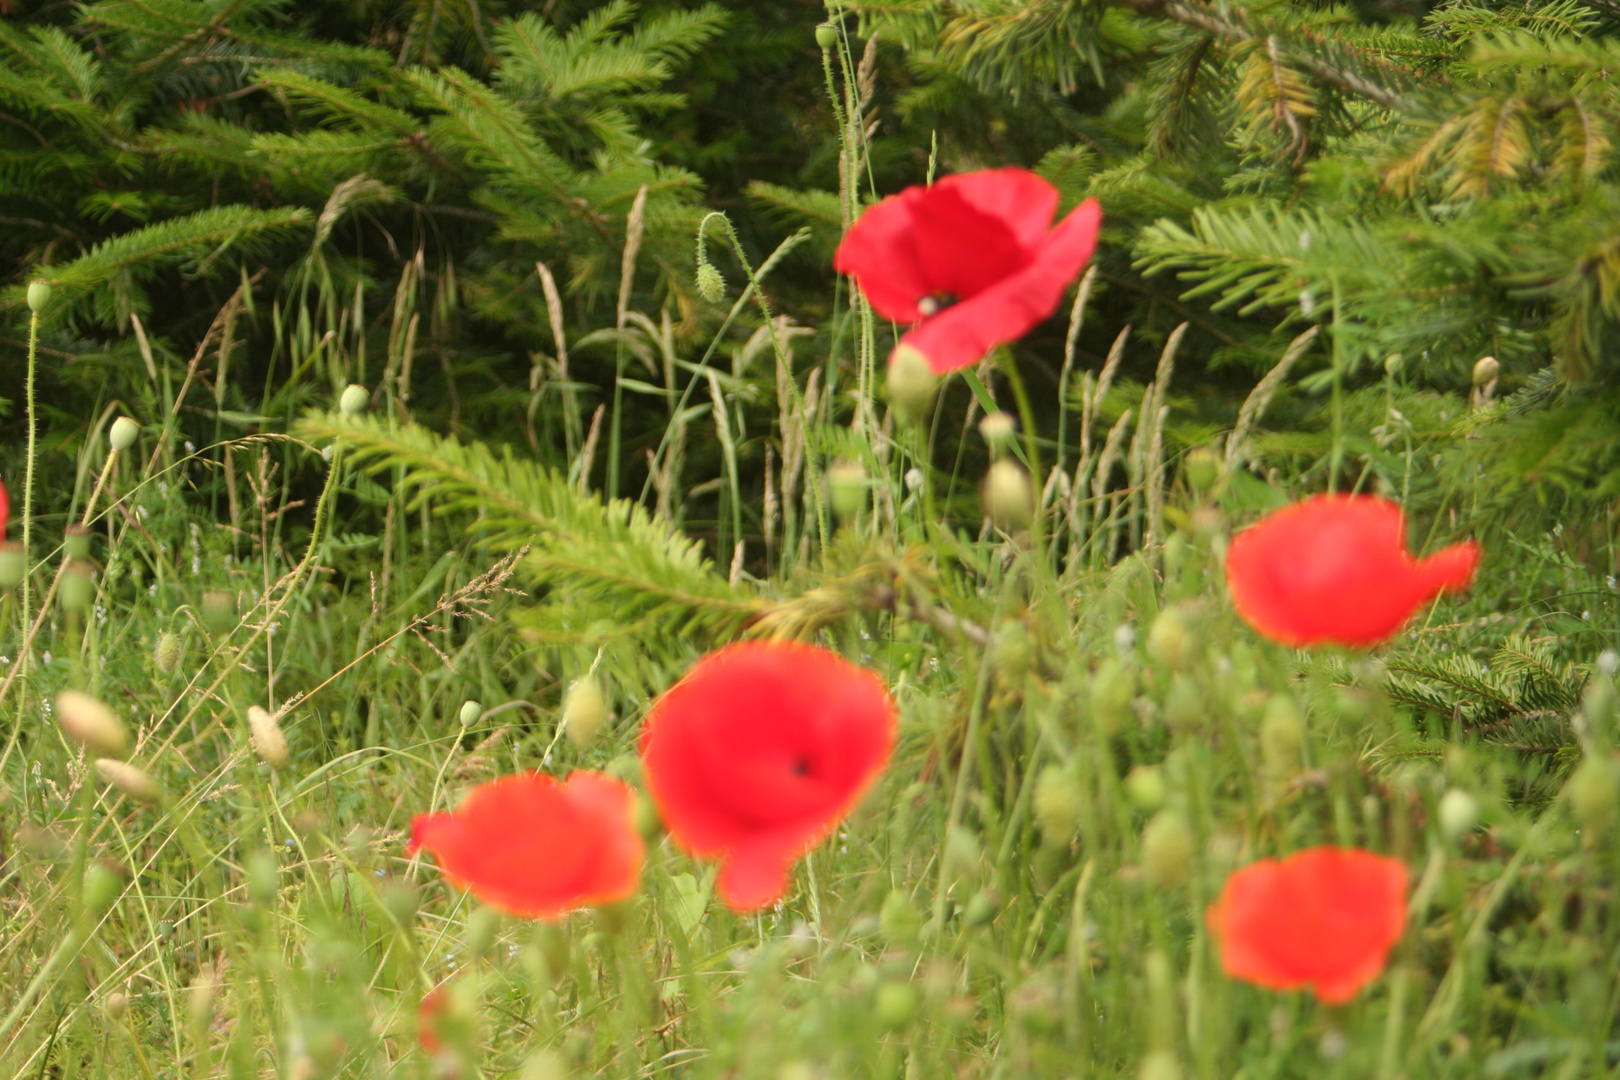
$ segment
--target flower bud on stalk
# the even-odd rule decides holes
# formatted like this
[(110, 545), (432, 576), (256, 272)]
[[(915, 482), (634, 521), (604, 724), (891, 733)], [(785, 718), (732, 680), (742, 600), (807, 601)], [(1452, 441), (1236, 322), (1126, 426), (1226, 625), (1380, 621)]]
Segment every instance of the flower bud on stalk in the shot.
[(139, 434), (139, 424), (129, 417), (121, 416), (114, 420), (110, 426), (108, 435), (109, 443), (113, 450), (120, 452), (128, 451), (134, 444)]
[(228, 632), (236, 623), (236, 599), (233, 593), (225, 590), (209, 590), (202, 595), (202, 606), (204, 621), (213, 632), (218, 633)]
[(1500, 370), (1500, 364), (1498, 360), (1490, 355), (1480, 359), (1475, 365), (1472, 372), (1472, 385), (1477, 388), (1483, 388), (1498, 378)]
[(94, 595), (93, 566), (88, 562), (77, 560), (70, 560), (66, 565), (60, 587), (60, 601), (65, 612), (82, 613), (88, 610)]
[(1574, 814), (1589, 835), (1590, 841), (1606, 831), (1614, 818), (1616, 808), (1620, 801), (1620, 792), (1617, 788), (1615, 768), (1611, 761), (1604, 758), (1587, 756), (1569, 779), (1567, 788)]
[(161, 674), (171, 674), (179, 665), (183, 657), (184, 649), (179, 636), (170, 631), (164, 631), (159, 637), (153, 651), (153, 663)]
[(49, 305), (52, 295), (52, 286), (46, 281), (34, 281), (29, 284), (27, 291), (27, 303), (32, 313), (36, 315), (41, 313)]
[(1448, 839), (1455, 842), (1473, 830), (1479, 821), (1480, 810), (1478, 802), (1471, 793), (1459, 788), (1452, 788), (1445, 793), (1438, 806), (1438, 818), (1442, 834)]
[(115, 1021), (122, 1021), (129, 1013), (129, 999), (127, 993), (116, 991), (106, 996), (103, 1002), (103, 1010), (108, 1018)]
[(286, 767), (290, 759), (289, 745), (276, 717), (258, 705), (251, 705), (246, 712), (250, 730), (250, 740), (253, 750), (262, 761), (273, 769), (279, 770)]
[(1274, 694), (1268, 703), (1259, 731), (1263, 770), (1274, 779), (1284, 779), (1297, 773), (1301, 765), (1301, 752), (1304, 742), (1305, 732), (1294, 699), (1289, 694)]
[(93, 697), (76, 690), (64, 690), (58, 694), (55, 703), (58, 722), (69, 735), (96, 755), (106, 758), (122, 758), (128, 751), (128, 737), (127, 730), (110, 708)]
[(1037, 781), (1034, 796), (1034, 807), (1036, 819), (1044, 835), (1057, 842), (1065, 843), (1072, 838), (1078, 827), (1083, 807), (1083, 793), (1077, 781), (1069, 770), (1057, 765), (1049, 765), (1043, 769)]
[(1127, 796), (1136, 808), (1148, 812), (1157, 811), (1163, 807), (1168, 796), (1167, 786), (1161, 769), (1156, 766), (1137, 766), (1124, 778), (1124, 788)]
[(68, 526), (64, 533), (64, 552), (69, 560), (88, 560), (91, 553), (92, 532), (88, 527), (76, 523)]
[(824, 23), (816, 26), (814, 32), (815, 39), (819, 47), (824, 51), (830, 51), (836, 46), (838, 38), (836, 27), (829, 23)]
[(979, 430), (986, 443), (995, 451), (1002, 451), (1011, 441), (1016, 433), (1016, 423), (1010, 414), (998, 410), (985, 416), (980, 422)]
[(867, 479), (865, 471), (859, 463), (843, 460), (831, 464), (826, 472), (829, 501), (835, 514), (842, 520), (854, 519), (866, 505), (867, 491)]
[(98, 775), (103, 781), (137, 802), (152, 804), (158, 802), (162, 796), (161, 789), (154, 779), (142, 769), (119, 760), (104, 757), (96, 759), (94, 766)]
[(483, 713), (483, 705), (478, 701), (469, 699), (463, 702), (458, 712), (458, 719), (462, 727), (470, 727), (480, 719)]
[(0, 545), (0, 589), (13, 590), (21, 585), (26, 572), (26, 550), (20, 542), (7, 541)]
[(1190, 664), (1193, 657), (1194, 643), (1186, 617), (1174, 606), (1161, 611), (1150, 627), (1146, 644), (1149, 655), (1174, 671), (1182, 671)]
[(1185, 819), (1174, 810), (1162, 810), (1152, 818), (1144, 829), (1142, 840), (1142, 865), (1144, 876), (1150, 884), (1162, 887), (1177, 884), (1189, 877), (1195, 847), (1193, 834)]
[(926, 415), (932, 403), (939, 381), (923, 354), (911, 346), (901, 344), (893, 352), (888, 363), (886, 375), (886, 391), (891, 404), (898, 414), (907, 419), (920, 420)]
[(607, 718), (606, 700), (600, 683), (594, 676), (586, 675), (577, 680), (570, 688), (563, 703), (562, 718), (564, 733), (576, 750), (583, 750), (589, 746), (601, 729)]
[(1131, 717), (1135, 688), (1135, 678), (1118, 659), (1109, 659), (1102, 664), (1092, 678), (1090, 689), (1090, 701), (1093, 718), (1098, 729), (1105, 737), (1112, 737), (1124, 730)]
[(92, 914), (99, 915), (107, 910), (117, 898), (122, 888), (121, 876), (102, 862), (98, 861), (91, 864), (86, 872), (83, 883), (82, 899), (85, 909)]
[(339, 400), (339, 410), (342, 415), (349, 416), (357, 415), (365, 411), (369, 405), (370, 395), (366, 388), (358, 384), (349, 384), (342, 393)]
[(1009, 460), (999, 460), (992, 464), (986, 475), (983, 488), (983, 503), (986, 514), (996, 525), (1009, 532), (1015, 532), (1027, 528), (1034, 519), (1034, 492), (1028, 475), (1022, 467)]
[(1184, 462), (1185, 475), (1195, 494), (1202, 495), (1211, 489), (1219, 477), (1222, 466), (1222, 459), (1216, 451), (1208, 447), (1199, 447), (1188, 454)]
[(874, 1015), (882, 1027), (892, 1030), (899, 1030), (908, 1025), (916, 1009), (918, 996), (916, 990), (910, 984), (896, 981), (886, 981), (878, 986), (874, 1002)]
[(717, 303), (724, 299), (726, 286), (723, 276), (718, 269), (705, 260), (698, 265), (696, 272), (696, 286), (699, 294), (706, 302)]

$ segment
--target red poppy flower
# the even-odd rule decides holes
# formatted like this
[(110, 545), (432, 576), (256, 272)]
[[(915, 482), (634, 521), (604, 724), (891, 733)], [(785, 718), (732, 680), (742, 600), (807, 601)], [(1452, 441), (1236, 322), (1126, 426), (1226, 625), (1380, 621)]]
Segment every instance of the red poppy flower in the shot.
[(918, 323), (900, 341), (918, 350), (938, 374), (975, 363), (996, 345), (1017, 339), (1055, 310), (1068, 284), (1073, 281), (1094, 251), (1102, 213), (1096, 199), (1085, 201), (1054, 227), (1050, 224), (1060, 199), (1057, 189), (1036, 174), (1014, 167), (949, 176), (928, 187), (912, 187), (869, 208), (843, 239), (833, 259), (837, 271), (852, 276), (877, 313), (901, 323)]
[(10, 506), (9, 495), (3, 482), (0, 482), (0, 540), (4, 539), (9, 518)]
[(1481, 553), (1473, 541), (1453, 545), (1428, 558), (1415, 559), (1405, 550), (1403, 513), (1397, 504), (1377, 496), (1319, 495), (1275, 512), (1233, 538), (1226, 562), (1228, 585), (1237, 612), (1264, 636), (1294, 647), (1330, 642), (1355, 647), (1376, 645), (1392, 636), (1415, 611), (1445, 591), (1464, 589), (1471, 581)]
[(825, 649), (802, 644), (751, 642), (728, 646), (703, 657), (682, 680), (664, 694), (649, 713), (640, 743), (647, 783), (674, 840), (694, 855), (722, 859), (718, 890), (734, 911), (750, 910), (778, 900), (786, 889), (788, 866), (822, 839), (859, 799), (887, 762), (895, 738), (896, 718), (893, 703), (879, 678)]
[(625, 898), (635, 891), (645, 850), (633, 821), (633, 792), (619, 781), (598, 773), (575, 772), (562, 782), (540, 773), (507, 776), (475, 788), (453, 813), (418, 815), (413, 821), (409, 853), (425, 848), (433, 852), (445, 877), (489, 904), (519, 916), (553, 919), (579, 907), (603, 904)]
[(1233, 873), (1207, 914), (1208, 926), (1220, 943), (1224, 968), (1230, 976), (1278, 991), (1309, 986), (1324, 1003), (1337, 1004), (1349, 1001), (1384, 969), (1389, 952), (1402, 933), (1406, 918), (1407, 870), (1402, 862), (1363, 850), (1322, 846), (1297, 853), (1283, 860), (1263, 859)]
[(417, 1032), (420, 1045), (428, 1054), (435, 1054), (441, 1049), (443, 1042), (439, 1032), (439, 1021), (448, 1004), (446, 985), (442, 983), (426, 993), (421, 1000), (417, 1015)]

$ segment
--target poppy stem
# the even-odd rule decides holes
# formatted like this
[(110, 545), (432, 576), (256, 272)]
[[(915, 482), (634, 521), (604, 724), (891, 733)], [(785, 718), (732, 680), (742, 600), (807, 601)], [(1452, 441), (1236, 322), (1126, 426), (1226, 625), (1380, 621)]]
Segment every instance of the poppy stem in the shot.
[[(31, 550), (32, 500), (35, 466), (37, 433), (35, 391), (39, 315), (37, 311), (30, 314), (25, 390), (27, 425), (27, 440), (22, 518), (23, 570), (20, 599), (21, 628), (26, 636), (28, 631), (31, 606), (31, 569), (29, 562)], [(26, 669), (29, 654), (26, 641), (18, 659), (18, 669)]]

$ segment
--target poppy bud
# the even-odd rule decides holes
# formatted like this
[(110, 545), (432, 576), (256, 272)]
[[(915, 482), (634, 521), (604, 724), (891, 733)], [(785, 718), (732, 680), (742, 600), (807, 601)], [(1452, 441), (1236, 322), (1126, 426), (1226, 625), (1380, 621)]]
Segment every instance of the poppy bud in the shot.
[(153, 652), (153, 663), (160, 673), (169, 674), (177, 668), (183, 657), (183, 646), (179, 636), (169, 631), (164, 631), (159, 637)]
[(1573, 811), (1585, 830), (1595, 835), (1605, 831), (1613, 818), (1620, 795), (1617, 791), (1615, 770), (1611, 762), (1603, 758), (1588, 756), (1574, 772), (1567, 786)]
[(1173, 1051), (1165, 1050), (1155, 1050), (1144, 1056), (1138, 1072), (1138, 1080), (1182, 1080), (1183, 1074), (1179, 1061)]
[(551, 922), (541, 922), (535, 929), (537, 943), (548, 973), (554, 982), (567, 973), (570, 963), (570, 943), (568, 935), (561, 924)]
[(1185, 474), (1190, 485), (1195, 493), (1201, 495), (1209, 490), (1219, 477), (1222, 465), (1221, 456), (1210, 447), (1199, 447), (1188, 453), (1184, 463)]
[(815, 40), (823, 52), (831, 50), (837, 45), (838, 36), (836, 27), (829, 23), (823, 23), (816, 26), (814, 32)]
[(411, 882), (391, 877), (379, 886), (379, 897), (384, 908), (395, 921), (402, 926), (411, 926), (419, 907), (419, 891)]
[(96, 699), (77, 690), (63, 690), (58, 694), (55, 702), (58, 721), (69, 735), (92, 752), (102, 757), (121, 758), (128, 752), (128, 732), (111, 709)]
[(90, 529), (84, 525), (75, 523), (68, 526), (64, 532), (64, 553), (69, 560), (86, 560), (90, 558), (92, 534)]
[(1194, 837), (1185, 819), (1174, 810), (1160, 810), (1148, 823), (1143, 832), (1141, 856), (1144, 876), (1150, 884), (1162, 887), (1174, 885), (1184, 881), (1190, 873), (1195, 847)]
[(1276, 778), (1291, 776), (1300, 768), (1300, 756), (1305, 734), (1298, 710), (1291, 696), (1286, 694), (1274, 694), (1268, 703), (1260, 728), (1260, 742), (1263, 769)]
[(1474, 366), (1472, 373), (1472, 385), (1477, 388), (1483, 388), (1498, 378), (1500, 370), (1500, 363), (1493, 356), (1487, 356), (1480, 359)]
[(827, 484), (829, 501), (834, 512), (840, 519), (852, 519), (865, 507), (867, 498), (867, 476), (861, 465), (855, 462), (844, 460), (833, 463), (827, 470)]
[(272, 768), (278, 770), (286, 767), (290, 759), (290, 751), (288, 743), (277, 717), (258, 705), (250, 705), (247, 711), (247, 718), (250, 730), (250, 742), (254, 751), (261, 760)]
[(342, 415), (349, 416), (357, 415), (365, 411), (369, 405), (370, 397), (369, 391), (363, 386), (359, 384), (350, 384), (342, 392), (339, 399), (339, 410)]
[(880, 1026), (892, 1030), (900, 1030), (909, 1023), (916, 1009), (918, 994), (909, 983), (886, 981), (878, 986), (874, 1002), (874, 1014)]
[(562, 720), (564, 732), (576, 750), (583, 750), (589, 746), (604, 725), (607, 717), (606, 702), (600, 682), (594, 676), (586, 675), (577, 680), (569, 690), (563, 703)]
[(128, 451), (134, 444), (139, 434), (140, 428), (136, 421), (126, 416), (120, 416), (114, 420), (110, 426), (108, 435), (109, 443), (113, 450), (120, 452)]
[(1099, 666), (1091, 681), (1090, 700), (1094, 721), (1102, 735), (1112, 737), (1124, 730), (1132, 715), (1132, 704), (1135, 694), (1135, 678), (1120, 661), (1111, 658)]
[(1124, 788), (1127, 796), (1136, 808), (1144, 811), (1151, 812), (1162, 808), (1166, 801), (1168, 793), (1161, 769), (1155, 766), (1137, 766), (1128, 773), (1124, 780)]
[(898, 945), (909, 945), (914, 943), (921, 929), (922, 920), (906, 892), (900, 889), (889, 891), (880, 909), (879, 920), (883, 934), (892, 943)]
[(1009, 532), (1015, 532), (1028, 527), (1033, 520), (1034, 508), (1034, 493), (1028, 474), (1020, 465), (1008, 460), (1000, 460), (993, 463), (987, 473), (983, 487), (983, 504), (986, 515), (999, 527)]
[(1150, 628), (1146, 644), (1149, 655), (1175, 672), (1183, 670), (1191, 663), (1194, 643), (1186, 617), (1175, 607), (1170, 607), (1160, 612)]
[(162, 796), (161, 789), (154, 779), (142, 769), (119, 760), (104, 757), (95, 759), (94, 767), (102, 781), (114, 787), (130, 798), (138, 802), (150, 804), (158, 802)]
[(481, 956), (492, 947), (501, 922), (501, 913), (493, 907), (483, 904), (476, 906), (468, 917), (464, 939), (468, 953), (472, 956)]
[(122, 888), (122, 881), (120, 875), (98, 860), (91, 864), (86, 872), (83, 883), (82, 899), (85, 909), (94, 914), (99, 915), (107, 910), (117, 898)]
[(1443, 795), (1438, 808), (1438, 818), (1442, 833), (1447, 839), (1455, 841), (1472, 831), (1478, 822), (1480, 811), (1478, 802), (1471, 793), (1459, 788), (1451, 788)]
[(0, 589), (12, 590), (20, 586), (26, 573), (26, 553), (20, 542), (7, 541), (0, 545)]
[(39, 314), (48, 306), (52, 296), (52, 286), (46, 281), (35, 281), (30, 283), (27, 289), (27, 303), (32, 313)]
[(1402, 354), (1397, 352), (1387, 355), (1383, 365), (1387, 375), (1393, 378), (1399, 374), (1404, 365), (1404, 358)]
[(897, 413), (908, 419), (920, 419), (929, 411), (939, 381), (924, 355), (909, 345), (899, 345), (890, 356), (886, 374), (886, 391), (891, 404)]
[(230, 630), (236, 623), (236, 599), (233, 593), (225, 590), (209, 590), (202, 595), (202, 606), (204, 621), (215, 633), (222, 633)]
[(108, 1018), (115, 1021), (122, 1021), (129, 1013), (129, 999), (127, 993), (116, 991), (106, 996), (103, 1002), (103, 1010)]
[(1051, 840), (1066, 843), (1076, 833), (1083, 808), (1083, 792), (1071, 772), (1062, 766), (1050, 765), (1043, 769), (1037, 781), (1034, 797), (1035, 815), (1043, 833)]
[(982, 856), (982, 848), (977, 838), (969, 828), (959, 825), (949, 829), (946, 839), (944, 856), (947, 866), (959, 873), (967, 873), (976, 869)]
[(640, 836), (649, 841), (658, 837), (664, 829), (663, 819), (655, 801), (644, 793), (637, 793), (633, 809), (635, 829)]
[(1031, 660), (1031, 649), (1028, 632), (1022, 622), (1010, 618), (998, 628), (991, 642), (993, 666), (996, 674), (1004, 683), (1018, 684), (1029, 670)]
[(705, 260), (696, 267), (696, 286), (699, 294), (705, 301), (716, 303), (724, 299), (726, 286), (723, 276), (718, 269)]
[(970, 899), (963, 912), (962, 919), (964, 927), (975, 928), (987, 924), (994, 918), (996, 911), (996, 904), (990, 892), (985, 889), (980, 889)]
[(1010, 414), (999, 410), (988, 414), (980, 421), (979, 430), (986, 443), (994, 449), (999, 450), (1011, 441), (1016, 433), (1016, 423)]
[(1177, 732), (1195, 731), (1202, 726), (1207, 718), (1209, 710), (1196, 682), (1186, 674), (1177, 674), (1172, 679), (1164, 702), (1163, 717), (1168, 727)]
[(483, 707), (479, 701), (469, 699), (463, 702), (458, 713), (458, 719), (462, 727), (469, 727), (478, 722), (483, 713)]
[(76, 560), (67, 562), (61, 582), (59, 596), (64, 611), (82, 613), (88, 609), (94, 596), (93, 567), (89, 563)]

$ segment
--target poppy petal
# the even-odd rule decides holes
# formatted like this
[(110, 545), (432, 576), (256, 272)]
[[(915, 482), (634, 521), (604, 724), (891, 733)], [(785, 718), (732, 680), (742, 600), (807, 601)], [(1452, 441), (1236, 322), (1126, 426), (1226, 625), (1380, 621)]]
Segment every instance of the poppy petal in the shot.
[(950, 190), (981, 213), (1004, 222), (1020, 245), (1027, 248), (1035, 248), (1049, 231), (1061, 195), (1056, 187), (1039, 175), (1021, 168), (1009, 167), (952, 175), (938, 181), (932, 190)]
[(748, 912), (773, 903), (784, 895), (787, 890), (790, 866), (800, 853), (773, 846), (756, 845), (724, 856), (716, 883), (720, 896), (734, 912)]
[(967, 302), (1030, 265), (1037, 245), (1021, 243), (1008, 223), (971, 205), (955, 187), (946, 187), (943, 182), (931, 190), (914, 189), (902, 196), (909, 204), (913, 228), (913, 242), (930, 287), (929, 292)]
[(0, 482), (0, 540), (4, 539), (10, 514), (10, 504), (9, 495), (3, 482)]
[(1094, 251), (1101, 218), (1100, 206), (1094, 198), (1078, 206), (1047, 236), (1028, 265), (971, 298), (946, 308), (904, 335), (901, 340), (921, 352), (937, 375), (974, 364), (997, 345), (1014, 340), (1053, 313), (1066, 289)]
[(917, 303), (933, 291), (928, 275), (921, 263), (914, 243), (911, 204), (900, 196), (892, 196), (868, 208), (846, 234), (834, 255), (834, 267), (839, 272), (853, 277), (870, 304), (883, 317), (902, 323), (912, 323), (922, 316)]

